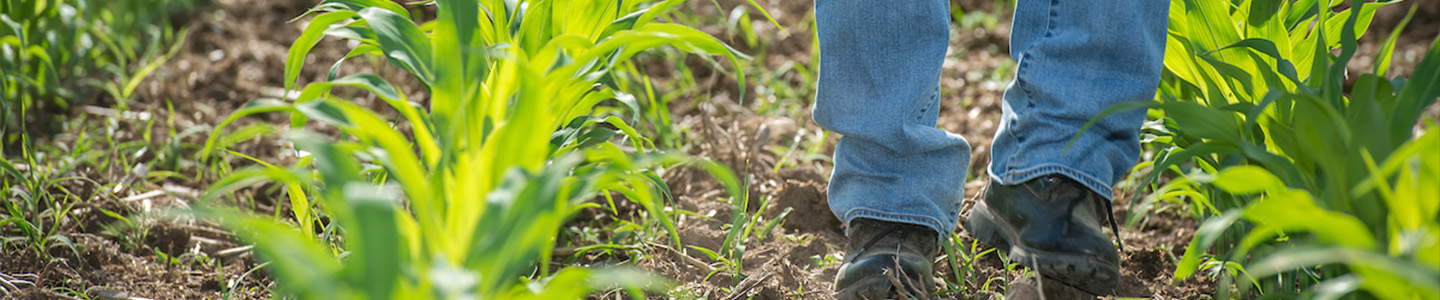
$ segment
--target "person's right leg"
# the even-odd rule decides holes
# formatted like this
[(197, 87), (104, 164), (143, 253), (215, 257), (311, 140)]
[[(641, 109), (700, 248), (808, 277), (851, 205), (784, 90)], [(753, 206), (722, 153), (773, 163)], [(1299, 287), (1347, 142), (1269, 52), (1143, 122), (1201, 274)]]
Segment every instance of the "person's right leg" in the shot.
[(995, 135), (989, 172), (992, 180), (985, 193), (985, 200), (975, 206), (966, 222), (967, 231), (982, 242), (1011, 252), (1011, 258), (1043, 274), (1095, 294), (1109, 294), (1118, 283), (1118, 250), (1100, 228), (1107, 217), (1112, 188), (1137, 161), (1140, 150), (1138, 135), (1145, 112), (1138, 110), (1104, 116), (1070, 145), (1071, 140), (1085, 123), (1112, 104), (1128, 101), (1151, 101), (1156, 90), (1162, 66), (1169, 1), (1145, 0), (1022, 0), (1017, 3), (1011, 40), (1011, 54), (1018, 62), (1016, 78), (1005, 91), (1000, 128)]
[[(963, 138), (936, 128), (939, 106), (939, 81), (949, 35), (948, 0), (816, 0), (815, 9), (820, 51), (820, 65), (814, 119), (820, 126), (843, 135), (836, 147), (828, 197), (830, 210), (847, 225), (846, 257), (836, 280), (836, 299), (889, 298), (892, 291), (904, 293), (927, 293), (933, 284), (932, 263), (938, 252), (937, 242), (955, 230), (969, 162), (969, 146)], [(905, 287), (895, 288), (888, 277), (902, 273)]]

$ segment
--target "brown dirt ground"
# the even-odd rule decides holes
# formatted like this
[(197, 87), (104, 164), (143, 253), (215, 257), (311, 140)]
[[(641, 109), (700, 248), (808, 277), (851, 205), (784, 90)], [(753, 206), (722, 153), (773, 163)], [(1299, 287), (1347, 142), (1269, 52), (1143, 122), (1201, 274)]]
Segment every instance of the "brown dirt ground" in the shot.
[[(689, 128), (690, 154), (718, 161), (749, 177), (753, 212), (762, 210), (762, 221), (775, 220), (786, 208), (791, 210), (774, 234), (748, 244), (741, 268), (745, 278), (723, 271), (704, 279), (717, 265), (696, 251), (650, 247), (636, 265), (671, 278), (696, 295), (728, 299), (825, 299), (838, 264), (824, 262), (837, 257), (845, 242), (842, 226), (824, 204), (829, 163), (767, 151), (771, 146), (791, 144), (797, 134), (808, 140), (821, 130), (805, 115), (781, 116), (755, 114), (754, 93), (739, 96), (734, 80), (696, 60), (691, 66), (709, 87), (672, 106), (676, 124)], [(23, 251), (0, 255), (0, 274), (38, 274), (38, 288), (22, 289), (15, 299), (60, 299), (54, 288), (69, 288), (96, 299), (150, 298), (155, 299), (220, 298), (223, 286), (239, 287), (231, 299), (266, 299), (273, 284), (262, 271), (238, 279), (258, 263), (230, 234), (204, 221), (160, 214), (168, 207), (187, 207), (212, 180), (196, 165), (184, 165), (176, 176), (157, 182), (134, 180), (145, 173), (82, 171), (76, 175), (95, 179), (103, 184), (133, 182), (135, 186), (110, 192), (79, 185), (69, 188), (89, 197), (74, 210), (75, 219), (61, 226), (77, 245), (78, 256), (65, 249), (52, 249), (49, 262)], [(180, 18), (189, 21), (191, 32), (182, 52), (140, 87), (137, 99), (125, 103), (133, 110), (151, 112), (177, 131), (214, 124), (251, 99), (279, 96), (286, 50), (304, 23), (285, 23), (315, 1), (261, 0), (219, 0), (210, 7)], [(1013, 66), (1008, 57), (1008, 14), (992, 29), (952, 30), (951, 50), (946, 62), (940, 127), (966, 136), (974, 150), (971, 178), (982, 178), (1001, 94)], [(1170, 275), (1197, 223), (1172, 211), (1158, 214), (1141, 227), (1122, 230), (1125, 246), (1120, 296), (1165, 299), (1204, 299), (1211, 290), (1211, 282), (1195, 278), (1172, 285)], [(678, 224), (682, 243), (716, 250), (724, 237), (732, 206), (719, 200), (722, 189), (703, 172), (681, 168), (665, 173), (678, 208), (706, 217), (681, 215)], [(783, 35), (756, 13), (753, 25), (769, 42), (760, 60), (773, 69), (786, 62), (810, 62), (811, 42), (807, 24), (811, 1), (759, 0), (791, 33)], [(1420, 13), (1403, 36), (1392, 75), (1405, 75), (1434, 35), (1440, 18), (1435, 1), (1424, 1)], [(158, 221), (148, 223), (146, 238), (134, 240), (102, 235), (102, 225), (117, 221), (99, 212), (102, 208), (125, 215), (154, 215)], [(284, 163), (293, 159), (279, 138), (260, 138), (236, 144), (235, 150), (274, 163)], [(314, 80), (349, 48), (339, 41), (323, 42), (307, 61), (301, 82)], [(231, 204), (266, 214), (289, 209), (271, 186), (258, 186), (238, 193), (253, 201)], [(978, 260), (974, 277), (1018, 280), (1019, 273), (1006, 273), (998, 256), (988, 255)], [(358, 61), (347, 63), (344, 72), (380, 72), (410, 88), (416, 85), (382, 63)], [(153, 251), (169, 253), (203, 253), (219, 262), (213, 265), (161, 262)], [(1381, 11), (1367, 39), (1384, 34), (1405, 12), (1393, 7)], [(146, 129), (144, 120), (120, 119), (118, 141), (137, 141)], [(954, 299), (990, 299), (1000, 295), (996, 287), (984, 290), (972, 280), (966, 286), (971, 295), (942, 295)], [(967, 10), (997, 11), (997, 1), (955, 0)], [(720, 13), (709, 1), (689, 1), (685, 8), (708, 14)], [(256, 116), (231, 128), (257, 123), (281, 124), (285, 121), (275, 116)], [(967, 208), (984, 181), (966, 182)], [(704, 29), (737, 45), (742, 43), (718, 27)], [(818, 142), (824, 155), (833, 152), (835, 135)], [(188, 144), (201, 144), (207, 130), (180, 139)], [(719, 0), (726, 12), (745, 0)], [(73, 142), (74, 136), (56, 135), (49, 143)], [(942, 277), (954, 279), (947, 261), (941, 263)], [(112, 107), (116, 100), (104, 98), (96, 107)], [(958, 230), (962, 246), (972, 241), (963, 230)], [(228, 162), (239, 168), (251, 163), (234, 158)], [(147, 191), (164, 191), (158, 195), (139, 197)], [(1361, 56), (1377, 50), (1361, 46)], [(1120, 199), (1116, 208), (1127, 207), (1128, 199)], [(809, 99), (781, 99), (809, 104)], [(773, 173), (776, 163), (789, 164)], [(184, 154), (193, 156), (196, 149), (186, 148)], [(662, 63), (646, 69), (671, 67)], [(423, 93), (411, 97), (423, 101)], [(746, 99), (744, 107), (735, 98)]]

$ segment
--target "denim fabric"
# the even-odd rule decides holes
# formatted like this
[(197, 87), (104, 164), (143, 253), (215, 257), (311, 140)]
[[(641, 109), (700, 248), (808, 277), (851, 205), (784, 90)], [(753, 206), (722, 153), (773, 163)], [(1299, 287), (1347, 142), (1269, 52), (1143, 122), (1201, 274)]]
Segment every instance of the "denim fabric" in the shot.
[[(930, 226), (940, 233), (951, 233), (957, 224), (970, 155), (969, 145), (961, 136), (936, 128), (940, 73), (949, 38), (948, 0), (816, 0), (815, 9), (820, 51), (820, 68), (814, 118), (821, 127), (844, 135), (836, 147), (829, 191), (829, 207), (846, 224), (857, 217)], [(1138, 131), (1145, 112), (1137, 110), (1106, 116), (1084, 133), (1067, 152), (1065, 147), (1081, 126), (1112, 103), (1151, 100), (1157, 86), (1162, 64), (1168, 0), (1018, 0), (1012, 28), (1011, 54), (1018, 62), (1016, 79), (1005, 90), (1000, 127), (995, 134), (989, 174), (1001, 184), (1016, 184), (1045, 175), (1060, 174), (1076, 180), (1109, 199), (1112, 187), (1137, 162), (1139, 151)]]

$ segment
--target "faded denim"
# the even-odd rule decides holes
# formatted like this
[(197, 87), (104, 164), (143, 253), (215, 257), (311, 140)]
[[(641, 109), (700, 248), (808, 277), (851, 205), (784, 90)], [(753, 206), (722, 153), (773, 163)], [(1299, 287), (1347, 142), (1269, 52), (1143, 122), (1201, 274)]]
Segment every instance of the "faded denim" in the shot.
[[(844, 135), (836, 146), (829, 190), (829, 207), (846, 224), (859, 217), (929, 226), (946, 235), (956, 228), (971, 151), (964, 137), (936, 128), (939, 106), (939, 80), (950, 33), (948, 0), (816, 0), (815, 9), (820, 51), (820, 68), (814, 118), (821, 127)], [(1111, 188), (1136, 163), (1140, 150), (1138, 132), (1145, 113), (1140, 110), (1108, 115), (1084, 133), (1067, 152), (1066, 146), (1079, 128), (1112, 103), (1152, 100), (1161, 72), (1169, 0), (1060, 0), (1043, 1), (1019, 0), (1012, 23), (1011, 56), (1018, 61), (1017, 74), (1004, 93), (1000, 126), (995, 134), (988, 174), (1001, 184), (1016, 184), (1045, 175), (1062, 174), (1111, 199)]]

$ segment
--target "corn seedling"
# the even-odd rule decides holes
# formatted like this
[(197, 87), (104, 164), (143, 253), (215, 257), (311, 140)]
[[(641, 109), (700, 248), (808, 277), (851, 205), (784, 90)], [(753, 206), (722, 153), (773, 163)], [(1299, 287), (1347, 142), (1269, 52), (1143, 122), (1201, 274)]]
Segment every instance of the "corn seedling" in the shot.
[[(669, 196), (653, 169), (687, 161), (680, 157), (654, 153), (654, 145), (619, 116), (593, 114), (603, 101), (614, 100), (638, 115), (634, 98), (614, 89), (615, 66), (648, 49), (664, 46), (701, 55), (719, 54), (735, 62), (744, 57), (708, 35), (684, 26), (650, 22), (681, 0), (648, 3), (611, 1), (481, 1), (443, 0), (423, 2), (436, 7), (438, 19), (416, 24), (405, 8), (386, 0), (327, 0), (310, 11), (310, 23), (291, 49), (285, 75), (290, 90), (307, 53), (324, 35), (360, 42), (347, 56), (378, 55), (416, 77), (430, 95), (427, 108), (379, 76), (368, 74), (339, 75), (332, 71), (327, 80), (305, 85), (293, 102), (260, 99), (222, 121), (220, 128), (245, 115), (268, 112), (289, 112), (295, 128), (317, 121), (340, 129), (347, 138), (333, 141), (294, 129), (290, 138), (316, 170), (269, 168), (239, 170), (211, 188), (210, 198), (260, 180), (278, 180), (316, 187), (314, 193), (292, 194), (318, 204), (332, 216), (343, 243), (331, 248), (274, 220), (210, 211), (255, 244), (257, 252), (268, 259), (284, 293), (308, 299), (391, 298), (574, 299), (594, 289), (625, 287), (636, 298), (638, 290), (663, 290), (664, 280), (628, 271), (566, 268), (552, 275), (547, 265), (560, 225), (589, 198), (614, 192), (644, 206), (654, 216), (664, 216), (662, 197)], [(360, 88), (379, 97), (400, 115), (394, 121), (328, 93), (336, 86)], [(733, 175), (713, 164), (702, 164), (735, 193), (739, 190)], [(675, 229), (668, 217), (656, 217), (648, 225), (665, 227), (678, 246)], [(219, 135), (211, 136), (200, 157), (213, 153)]]
[[(71, 216), (74, 205), (81, 199), (60, 183), (67, 181), (82, 181), (97, 185), (94, 181), (86, 178), (65, 176), (66, 171), (75, 166), (74, 156), (53, 164), (45, 163), (47, 153), (37, 151), (30, 137), (22, 134), (20, 141), (22, 158), (17, 163), (7, 158), (0, 160), (0, 192), (0, 199), (6, 199), (0, 212), (0, 235), (0, 246), (23, 244), (24, 248), (42, 257), (47, 257), (53, 247), (67, 247), (78, 258), (79, 251), (69, 237), (60, 234), (60, 229), (67, 218)], [(29, 106), (22, 104), (18, 116), (25, 116)]]

